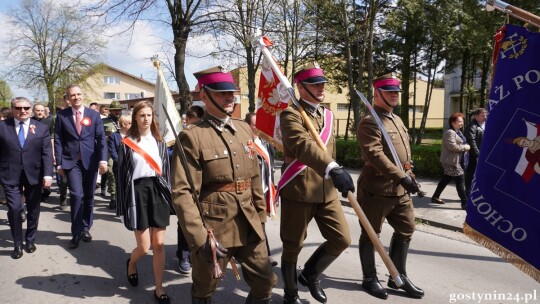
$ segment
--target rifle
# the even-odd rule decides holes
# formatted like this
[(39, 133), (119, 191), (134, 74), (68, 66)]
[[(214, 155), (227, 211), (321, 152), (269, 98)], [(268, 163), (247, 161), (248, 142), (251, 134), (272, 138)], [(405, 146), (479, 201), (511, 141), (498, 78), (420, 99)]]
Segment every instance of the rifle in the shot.
[[(183, 148), (181, 144), (173, 123), (164, 104), (162, 106), (168, 122), (174, 135), (175, 139), (175, 144), (179, 152), (182, 166), (186, 174), (187, 179), (190, 186), (191, 190), (192, 197), (199, 212), (203, 226), (203, 227), (207, 229), (207, 240), (208, 240), (212, 250), (212, 255), (213, 273), (212, 277), (215, 279), (223, 279), (225, 275), (220, 266), (218, 262), (216, 251), (216, 247), (217, 241), (213, 233), (213, 229), (207, 227), (203, 214), (199, 199), (195, 192), (195, 189), (192, 177), (190, 173), (186, 156)], [(240, 280), (240, 276), (235, 262), (231, 260), (231, 266), (237, 280)]]

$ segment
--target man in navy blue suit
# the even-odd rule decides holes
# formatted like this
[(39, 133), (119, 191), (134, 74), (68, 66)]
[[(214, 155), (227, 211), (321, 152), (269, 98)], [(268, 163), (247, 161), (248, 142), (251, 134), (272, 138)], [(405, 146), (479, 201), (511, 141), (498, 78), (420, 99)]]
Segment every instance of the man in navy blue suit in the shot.
[(71, 106), (57, 113), (55, 124), (54, 152), (56, 161), (57, 171), (63, 177), (67, 177), (70, 194), (71, 220), (71, 228), (72, 238), (69, 243), (69, 248), (74, 249), (78, 247), (81, 239), (86, 242), (93, 240), (89, 232), (93, 223), (94, 194), (95, 190), (97, 173), (102, 174), (107, 171), (107, 147), (103, 124), (98, 112), (91, 110), (83, 106), (84, 95), (80, 87), (76, 85), (71, 85), (66, 88), (66, 100), (70, 102)]
[(13, 117), (0, 122), (0, 171), (0, 182), (4, 188), (8, 206), (8, 219), (15, 247), (11, 255), (14, 260), (22, 257), (23, 253), (22, 214), (24, 210), (22, 197), (24, 196), (27, 208), (27, 226), (24, 249), (30, 254), (36, 250), (35, 241), (40, 211), (40, 201), (42, 189), (50, 187), (52, 182), (53, 162), (49, 128), (45, 125), (30, 117), (31, 109), (31, 103), (26, 97), (16, 97), (11, 102)]

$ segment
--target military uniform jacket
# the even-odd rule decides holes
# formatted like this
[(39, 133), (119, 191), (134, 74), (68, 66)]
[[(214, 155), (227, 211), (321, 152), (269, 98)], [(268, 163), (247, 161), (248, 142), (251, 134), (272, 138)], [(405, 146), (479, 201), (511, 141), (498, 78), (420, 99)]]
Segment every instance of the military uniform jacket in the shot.
[[(358, 188), (363, 189), (375, 194), (383, 196), (401, 196), (407, 193), (405, 190), (398, 182), (407, 175), (406, 173), (394, 163), (391, 152), (383, 137), (378, 125), (371, 115), (367, 115), (361, 121), (357, 129), (357, 139), (361, 147), (362, 157), (365, 162), (358, 181)], [(411, 161), (411, 154), (408, 131), (399, 116), (387, 112), (380, 107), (374, 106), (375, 110), (383, 124), (389, 136), (402, 164)]]
[[(207, 114), (202, 120), (187, 127), (179, 136), (182, 145), (188, 162), (188, 169), (193, 179), (194, 187), (194, 195), (198, 196), (204, 218), (208, 228), (212, 228), (217, 240), (226, 248), (247, 245), (248, 241), (257, 241), (264, 240), (264, 235), (261, 223), (266, 222), (266, 206), (263, 195), (257, 157), (254, 147), (252, 131), (245, 122), (235, 119), (231, 119), (234, 130), (228, 125), (219, 128), (220, 121)], [(192, 196), (192, 192), (180, 158), (179, 151), (175, 149), (172, 163), (173, 177), (172, 183), (173, 195), (173, 200), (179, 221), (190, 248), (196, 250), (206, 242), (207, 236), (207, 231), (203, 226), (201, 216)], [(229, 184), (238, 181), (242, 182), (251, 179), (251, 187), (242, 191), (219, 192), (214, 189), (217, 184)]]
[[(282, 173), (290, 163), (296, 159), (304, 164), (308, 167), (300, 173), (281, 189), (280, 196), (285, 199), (310, 203), (314, 203), (329, 202), (337, 199), (337, 192), (334, 187), (331, 179), (324, 178), (326, 168), (335, 158), (335, 135), (331, 134), (327, 144), (327, 151), (323, 151), (317, 144), (315, 140), (308, 131), (306, 124), (297, 107), (293, 105), (281, 112), (280, 119), (280, 125), (283, 143), (285, 162), (282, 168)], [(320, 133), (323, 126), (324, 118), (324, 114), (320, 106), (317, 111), (303, 100), (299, 100), (299, 102), (305, 110), (317, 132)]]

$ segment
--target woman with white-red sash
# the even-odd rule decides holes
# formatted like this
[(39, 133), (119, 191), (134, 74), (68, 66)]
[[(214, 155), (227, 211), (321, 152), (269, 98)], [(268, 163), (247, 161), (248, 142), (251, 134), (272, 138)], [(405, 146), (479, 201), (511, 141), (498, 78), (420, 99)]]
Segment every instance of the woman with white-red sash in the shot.
[(118, 202), (117, 207), (117, 214), (123, 216), (123, 222), (127, 229), (134, 230), (137, 245), (126, 262), (126, 273), (128, 282), (134, 287), (138, 285), (137, 262), (153, 248), (153, 268), (156, 287), (154, 292), (154, 296), (158, 303), (170, 303), (170, 299), (165, 292), (162, 284), (164, 271), (165, 257), (164, 244), (165, 230), (169, 223), (172, 207), (169, 177), (170, 173), (169, 163), (166, 146), (159, 132), (152, 104), (145, 100), (136, 104), (133, 109), (131, 126), (122, 142), (121, 148), (119, 152), (119, 179), (117, 183)]

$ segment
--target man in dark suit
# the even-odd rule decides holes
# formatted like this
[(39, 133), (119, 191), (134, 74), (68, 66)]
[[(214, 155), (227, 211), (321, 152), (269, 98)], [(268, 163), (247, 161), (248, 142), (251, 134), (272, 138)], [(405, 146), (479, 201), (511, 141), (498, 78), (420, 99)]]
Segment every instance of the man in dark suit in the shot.
[(464, 134), (470, 147), (470, 155), (468, 165), (466, 169), (465, 176), (465, 181), (466, 193), (469, 194), (471, 189), (471, 185), (478, 162), (480, 149), (482, 142), (483, 135), (484, 131), (484, 127), (487, 117), (487, 110), (483, 108), (478, 108), (473, 111), (473, 119), (469, 122), (465, 128)]
[(49, 130), (47, 126), (30, 117), (31, 109), (31, 102), (25, 97), (16, 97), (11, 102), (11, 106), (14, 117), (0, 122), (0, 171), (0, 182), (4, 188), (8, 206), (8, 218), (15, 248), (11, 255), (12, 259), (19, 259), (23, 256), (22, 215), (24, 211), (22, 197), (25, 197), (28, 213), (27, 217), (28, 221), (25, 237), (26, 243), (24, 248), (29, 254), (36, 250), (35, 241), (40, 211), (40, 200), (42, 188), (50, 188), (52, 181), (53, 166), (52, 151)]
[(99, 113), (83, 106), (84, 95), (80, 87), (76, 85), (71, 85), (66, 88), (66, 100), (70, 102), (71, 106), (57, 113), (55, 124), (55, 134), (54, 143), (57, 171), (62, 177), (67, 177), (70, 193), (71, 221), (72, 238), (69, 244), (69, 248), (76, 249), (81, 239), (86, 242), (90, 242), (92, 238), (89, 232), (93, 223), (94, 192), (96, 185), (96, 175), (99, 168), (99, 174), (105, 173), (107, 169), (107, 148), (103, 125)]

